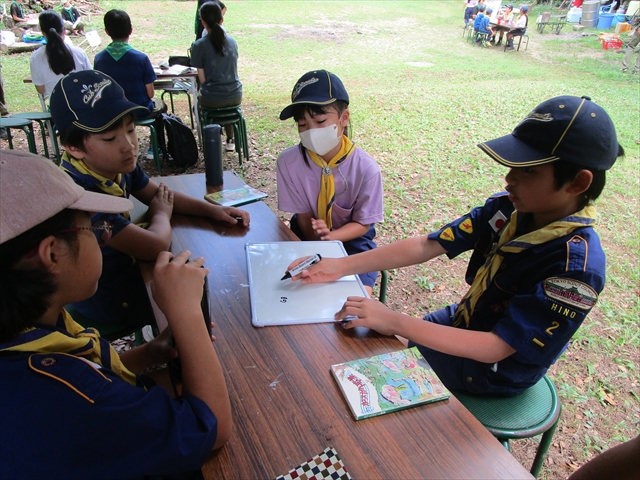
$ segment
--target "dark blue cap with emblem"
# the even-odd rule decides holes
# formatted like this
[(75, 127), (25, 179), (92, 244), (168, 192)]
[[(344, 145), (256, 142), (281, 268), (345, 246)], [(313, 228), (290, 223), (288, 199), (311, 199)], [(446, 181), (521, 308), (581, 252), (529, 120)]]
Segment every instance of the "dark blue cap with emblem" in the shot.
[(545, 164), (560, 160), (570, 162), (592, 170), (608, 170), (615, 162), (620, 152), (615, 129), (611, 119), (604, 109), (591, 101), (589, 97), (561, 96), (547, 100), (536, 107), (510, 134), (478, 145), (483, 151), (499, 163), (511, 167), (527, 167)]
[(97, 70), (85, 70), (68, 74), (58, 82), (51, 93), (50, 108), (53, 120), (58, 130), (62, 131), (72, 125), (92, 133), (98, 133), (106, 130), (128, 113), (141, 109), (147, 110), (147, 108), (128, 101), (121, 86), (111, 77)]
[(302, 104), (328, 105), (339, 100), (349, 103), (349, 97), (345, 88), (341, 80), (334, 74), (325, 70), (316, 70), (304, 74), (296, 83), (292, 92), (291, 99), (292, 103), (285, 108), (280, 115), (280, 120), (285, 120), (292, 117), (295, 105)]

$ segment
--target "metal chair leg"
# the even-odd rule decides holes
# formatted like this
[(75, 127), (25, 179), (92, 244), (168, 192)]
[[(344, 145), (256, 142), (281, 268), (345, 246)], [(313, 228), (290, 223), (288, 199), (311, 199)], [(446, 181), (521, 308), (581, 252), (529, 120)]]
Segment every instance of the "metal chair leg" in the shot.
[(543, 434), (535, 457), (530, 471), (532, 475), (536, 478), (538, 478), (541, 469), (546, 458), (547, 453), (552, 441), (554, 434), (559, 422), (560, 416), (559, 414), (558, 417), (552, 427)]

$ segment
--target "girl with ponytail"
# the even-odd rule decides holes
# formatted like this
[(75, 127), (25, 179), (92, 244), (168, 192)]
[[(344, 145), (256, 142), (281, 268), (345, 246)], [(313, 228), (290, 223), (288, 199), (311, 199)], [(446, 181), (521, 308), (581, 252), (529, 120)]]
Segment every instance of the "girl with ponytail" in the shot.
[(81, 70), (87, 70), (92, 68), (88, 58), (83, 50), (74, 46), (66, 37), (64, 23), (61, 17), (57, 12), (49, 10), (42, 12), (39, 16), (39, 24), (43, 35), (47, 41), (46, 45), (38, 49), (31, 55), (30, 64), (32, 81), (38, 93), (42, 94), (47, 98), (59, 79), (71, 72)]
[[(219, 108), (240, 105), (242, 98), (242, 85), (237, 74), (238, 47), (236, 41), (226, 33), (222, 27), (223, 18), (220, 6), (215, 2), (203, 3), (200, 9), (200, 16), (202, 24), (208, 33), (202, 38), (194, 43), (192, 47), (191, 64), (197, 68), (199, 79), (201, 84), (198, 101), (201, 106), (207, 108)], [(232, 125), (224, 125), (227, 138), (226, 151), (235, 151)]]

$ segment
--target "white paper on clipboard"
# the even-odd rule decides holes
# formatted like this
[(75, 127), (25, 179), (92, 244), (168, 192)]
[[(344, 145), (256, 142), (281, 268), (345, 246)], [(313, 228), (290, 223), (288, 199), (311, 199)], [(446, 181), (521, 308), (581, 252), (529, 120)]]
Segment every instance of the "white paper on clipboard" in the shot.
[(318, 253), (323, 257), (345, 257), (346, 253), (341, 241), (303, 241), (295, 242), (247, 243), (245, 247), (247, 260), (252, 320), (252, 324), (257, 327), (276, 325), (286, 325), (334, 322), (334, 314), (341, 309), (348, 296), (368, 297), (360, 279), (357, 275), (349, 275), (334, 282), (303, 285), (300, 281), (294, 282), (289, 279), (281, 281), (288, 265), (297, 258), (308, 256)]

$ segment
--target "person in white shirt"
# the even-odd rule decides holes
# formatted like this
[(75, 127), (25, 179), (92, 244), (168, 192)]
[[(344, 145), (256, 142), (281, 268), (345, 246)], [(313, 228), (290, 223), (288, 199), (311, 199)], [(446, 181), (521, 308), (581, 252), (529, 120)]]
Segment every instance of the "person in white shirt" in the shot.
[(506, 49), (511, 51), (515, 49), (513, 45), (513, 38), (516, 36), (522, 36), (526, 32), (526, 28), (528, 23), (528, 6), (521, 6), (520, 9), (519, 15), (514, 24), (514, 28), (507, 33), (507, 45)]
[(62, 77), (71, 72), (82, 70), (91, 70), (92, 66), (87, 56), (83, 50), (67, 43), (63, 20), (57, 12), (49, 10), (42, 12), (39, 16), (39, 26), (48, 43), (31, 54), (30, 62), (31, 78), (37, 92), (48, 98), (53, 88)]

